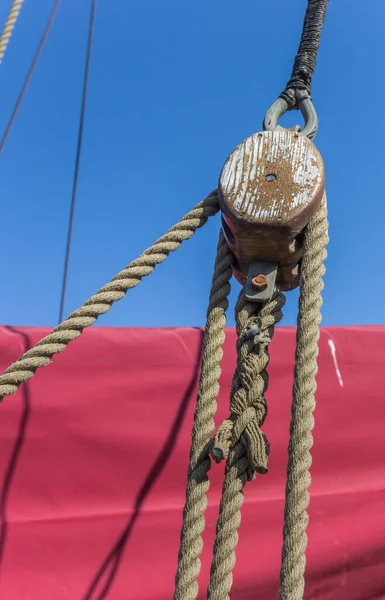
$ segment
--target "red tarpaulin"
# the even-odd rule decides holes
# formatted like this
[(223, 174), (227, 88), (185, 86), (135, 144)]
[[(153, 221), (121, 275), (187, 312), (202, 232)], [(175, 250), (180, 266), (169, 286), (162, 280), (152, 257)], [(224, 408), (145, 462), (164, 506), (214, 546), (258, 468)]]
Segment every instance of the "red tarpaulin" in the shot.
[[(128, 329), (92, 328), (66, 350), (0, 407), (0, 516), (2, 520), (0, 542), (0, 597), (9, 600), (171, 600), (172, 596), (192, 424), (203, 332), (198, 329)], [(371, 600), (385, 598), (385, 327), (324, 328), (321, 335), (315, 437), (313, 456), (306, 599)], [(246, 485), (232, 600), (272, 600), (277, 597), (295, 334), (293, 329), (279, 328), (271, 345), (270, 382), (267, 396), (269, 411), (264, 430), (271, 444), (269, 473)], [(2, 327), (0, 331), (0, 366), (2, 370), (49, 332), (45, 329)], [(223, 468), (214, 464), (207, 516), (199, 599), (205, 598)], [(227, 331), (217, 424), (228, 415), (229, 389), (235, 362), (235, 332)]]

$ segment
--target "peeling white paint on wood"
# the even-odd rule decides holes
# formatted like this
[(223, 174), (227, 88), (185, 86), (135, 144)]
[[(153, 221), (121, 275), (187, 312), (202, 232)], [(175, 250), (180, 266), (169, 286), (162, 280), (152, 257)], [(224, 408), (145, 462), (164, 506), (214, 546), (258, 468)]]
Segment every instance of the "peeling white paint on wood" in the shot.
[[(226, 161), (220, 177), (220, 187), (225, 198), (232, 204), (232, 208), (241, 214), (248, 215), (252, 220), (286, 218), (308, 202), (309, 197), (317, 186), (322, 185), (323, 166), (321, 157), (313, 144), (305, 137), (288, 130), (276, 130), (254, 134), (239, 145)], [(267, 182), (265, 177), (273, 173), (277, 179), (272, 182)]]

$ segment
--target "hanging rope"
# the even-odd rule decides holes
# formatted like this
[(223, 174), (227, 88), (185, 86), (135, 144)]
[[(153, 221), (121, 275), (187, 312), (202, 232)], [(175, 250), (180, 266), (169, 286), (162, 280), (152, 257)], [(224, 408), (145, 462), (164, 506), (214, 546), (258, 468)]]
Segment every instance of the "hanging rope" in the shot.
[(77, 144), (71, 201), (69, 222), (68, 226), (65, 258), (63, 275), (58, 322), (60, 323), (63, 319), (68, 275), (69, 261), (71, 247), (74, 215), (76, 202), (78, 178), (82, 146), (83, 136), (84, 119), (86, 106), (88, 85), (92, 46), (94, 28), (96, 5), (96, 0), (91, 0), (90, 18), (89, 23), (87, 48), (85, 66), (83, 84), (83, 88), (80, 113)]
[(308, 4), (299, 48), (295, 60), (291, 77), (284, 90), (279, 97), (267, 111), (264, 121), (264, 128), (268, 130), (274, 130), (280, 117), (288, 110), (300, 109), (306, 123), (301, 132), (312, 140), (315, 136), (318, 128), (318, 118), (312, 100), (312, 80), (328, 3), (328, 0), (308, 0)]
[(118, 274), (50, 333), (22, 356), (19, 360), (11, 365), (0, 377), (0, 399), (16, 392), (22, 382), (28, 381), (35, 373), (37, 369), (49, 364), (55, 354), (62, 352), (70, 342), (79, 337), (85, 328), (91, 326), (101, 314), (108, 312), (113, 304), (124, 297), (128, 290), (137, 286), (143, 278), (151, 274), (156, 266), (164, 262), (171, 252), (176, 251), (184, 241), (192, 237), (195, 231), (206, 223), (208, 218), (218, 213), (218, 192), (214, 191), (176, 224), (163, 236)]
[(56, 0), (53, 8), (35, 54), (29, 70), (26, 77), (21, 90), (19, 94), (8, 123), (0, 143), (0, 153), (2, 152), (7, 139), (11, 130), (21, 104), (33, 74), (35, 68), (53, 22), (61, 0)]
[(309, 504), (308, 488), (311, 481), (309, 470), (312, 462), (310, 452), (313, 442), (312, 431), (314, 424), (313, 414), (315, 403), (319, 326), (321, 319), (321, 312), (323, 283), (322, 279), (325, 272), (326, 247), (328, 242), (328, 231), (326, 195), (318, 212), (306, 229), (304, 243), (304, 256), (302, 262), (299, 312), (298, 319), (295, 372), (294, 378), (292, 416), (290, 430), (289, 457), (287, 471), (286, 499), (284, 521), (284, 535), (279, 600), (302, 600), (304, 591), (304, 576), (306, 561), (305, 554), (307, 543), (306, 531), (308, 523), (307, 508)]
[(312, 78), (315, 68), (322, 30), (327, 10), (328, 0), (308, 0), (308, 5), (305, 17), (301, 39), (298, 51), (295, 60), (291, 76), (284, 91), (280, 95), (288, 104), (290, 109), (298, 109), (301, 101), (307, 98), (311, 99), (312, 93)]
[(8, 14), (7, 19), (0, 37), (0, 65), (3, 59), (9, 42), (21, 9), (24, 0), (13, 0), (10, 10)]
[(209, 487), (208, 473), (210, 468), (209, 448), (211, 435), (214, 429), (213, 419), (217, 406), (216, 399), (219, 392), (220, 365), (223, 354), (222, 346), (225, 340), (226, 311), (228, 307), (228, 296), (230, 292), (230, 280), (232, 273), (233, 256), (230, 251), (221, 230), (218, 245), (206, 322), (200, 382), (192, 432), (192, 442), (182, 528), (174, 600), (195, 600), (198, 594), (198, 585), (197, 581), (201, 565), (199, 557), (202, 551), (203, 543), (201, 536), (205, 526), (204, 514), (207, 506), (207, 494)]
[[(259, 473), (266, 474), (270, 446), (261, 429), (267, 414), (265, 394), (268, 384), (269, 347), (276, 323), (281, 320), (285, 297), (276, 290), (271, 300), (264, 305), (248, 302), (242, 290), (236, 305), (237, 365), (232, 384), (230, 404), (230, 417), (221, 424), (212, 440), (219, 384), (233, 258), (221, 232), (218, 245), (207, 317), (201, 375), (194, 422), (174, 600), (196, 600), (203, 542), (201, 535), (204, 528), (211, 457), (218, 462), (226, 460), (225, 474), (208, 589), (208, 600), (229, 600), (245, 485)], [(303, 600), (308, 514), (313, 418), (315, 398), (322, 282), (328, 237), (326, 196), (319, 210), (305, 230), (302, 265), (292, 412), (288, 458), (279, 600)], [(139, 257), (131, 263), (33, 348), (29, 350), (0, 376), (0, 399), (16, 392), (22, 382), (28, 381), (38, 369), (49, 364), (54, 355), (61, 352), (102, 314), (147, 276), (212, 216), (219, 210), (217, 192), (213, 192)], [(328, 0), (309, 0), (301, 40), (290, 80), (280, 97), (266, 115), (265, 124), (268, 129), (275, 129), (279, 118), (286, 110), (300, 108), (305, 117), (305, 134), (312, 138), (317, 130), (317, 119), (311, 100), (312, 79)], [(96, 1), (92, 0), (77, 148), (60, 308), (60, 321), (63, 315), (82, 140)], [(24, 94), (60, 1), (57, 1), (0, 146), (1, 152)], [(14, 0), (0, 40), (0, 63), (3, 57), (23, 1)]]
[(272, 299), (262, 306), (247, 301), (242, 290), (236, 308), (237, 351), (238, 359), (231, 392), (230, 409), (230, 418), (222, 423), (214, 439), (211, 455), (217, 461), (227, 458), (226, 468), (221, 500), (208, 593), (209, 600), (228, 600), (232, 582), (232, 573), (235, 563), (235, 550), (238, 540), (237, 530), (240, 524), (241, 508), (244, 498), (243, 489), (247, 481), (254, 479), (256, 473), (266, 473), (269, 447), (266, 437), (260, 430), (267, 413), (267, 407), (264, 395), (268, 384), (268, 376), (266, 371), (269, 361), (268, 346), (273, 336), (275, 324), (281, 320), (285, 297), (276, 291)]

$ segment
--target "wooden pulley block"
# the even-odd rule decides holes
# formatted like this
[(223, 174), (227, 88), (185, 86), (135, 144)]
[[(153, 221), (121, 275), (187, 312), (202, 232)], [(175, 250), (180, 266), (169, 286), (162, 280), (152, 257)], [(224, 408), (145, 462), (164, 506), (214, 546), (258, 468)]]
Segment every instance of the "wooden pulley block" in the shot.
[(219, 183), (219, 198), (222, 215), (222, 226), (228, 244), (236, 258), (233, 274), (241, 284), (246, 286), (246, 294), (251, 300), (264, 301), (270, 297), (276, 283), (283, 292), (299, 286), (300, 263), (303, 253), (303, 231), (319, 207), (324, 193), (324, 167), (320, 153), (311, 141), (296, 130), (276, 129), (255, 134), (243, 141), (228, 158), (221, 172)]

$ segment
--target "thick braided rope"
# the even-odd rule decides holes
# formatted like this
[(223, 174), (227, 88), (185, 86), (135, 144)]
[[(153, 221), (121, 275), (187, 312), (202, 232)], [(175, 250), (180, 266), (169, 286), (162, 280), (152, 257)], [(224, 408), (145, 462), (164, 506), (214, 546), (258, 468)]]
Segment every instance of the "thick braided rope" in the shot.
[(305, 232), (304, 253), (301, 270), (301, 279), (300, 298), (297, 333), (296, 359), (293, 392), (293, 400), (287, 473), (286, 497), (280, 592), (279, 600), (302, 600), (304, 592), (304, 577), (306, 557), (308, 514), (309, 496), (308, 490), (311, 480), (309, 471), (312, 461), (310, 452), (313, 442), (312, 431), (314, 424), (313, 414), (315, 403), (319, 326), (321, 319), (321, 313), (324, 266), (328, 236), (326, 197), (324, 197), (322, 205)]
[(15, 25), (21, 9), (24, 0), (13, 0), (13, 1), (0, 37), (0, 64), (2, 61)]
[(312, 88), (312, 79), (316, 64), (316, 60), (319, 48), (320, 40), (325, 19), (328, 4), (328, 0), (308, 0), (308, 6), (306, 12), (299, 48), (295, 59), (291, 77), (280, 97), (286, 100), (290, 108), (298, 108), (301, 101), (306, 98), (311, 98)]
[(22, 356), (19, 360), (11, 365), (0, 377), (0, 398), (15, 393), (22, 382), (28, 381), (35, 373), (37, 369), (49, 364), (55, 354), (62, 352), (70, 342), (79, 337), (85, 328), (93, 325), (99, 316), (107, 312), (116, 301), (121, 300), (129, 289), (136, 287), (143, 278), (151, 274), (157, 265), (161, 264), (170, 254), (178, 249), (183, 241), (187, 240), (194, 234), (195, 230), (203, 226), (209, 218), (218, 212), (218, 199), (216, 190), (185, 216), (163, 236), (118, 274), (50, 333)]
[(230, 405), (231, 413), (230, 419), (223, 423), (214, 439), (212, 454), (216, 460), (228, 456), (220, 506), (208, 593), (209, 600), (228, 600), (232, 584), (232, 572), (236, 561), (235, 550), (238, 540), (238, 529), (241, 518), (241, 509), (244, 498), (243, 489), (247, 481), (255, 477), (256, 472), (266, 473), (267, 469), (268, 444), (266, 439), (259, 429), (265, 419), (267, 407), (264, 396), (268, 383), (267, 368), (269, 360), (268, 345), (273, 335), (275, 325), (282, 317), (281, 310), (286, 300), (281, 293), (276, 292), (271, 300), (261, 307), (255, 303), (248, 302), (242, 290), (236, 309), (236, 318), (238, 363), (233, 382)]
[(221, 373), (222, 348), (225, 340), (226, 315), (232, 270), (233, 257), (221, 231), (218, 246), (207, 314), (200, 380), (192, 432), (192, 443), (182, 527), (178, 567), (176, 577), (174, 600), (196, 600), (198, 593), (197, 579), (201, 568), (200, 556), (203, 546), (202, 535), (205, 525), (204, 513), (207, 507), (207, 494), (209, 487), (208, 473), (210, 468), (209, 443), (214, 427), (214, 417), (217, 407), (216, 401), (219, 391), (219, 380)]

